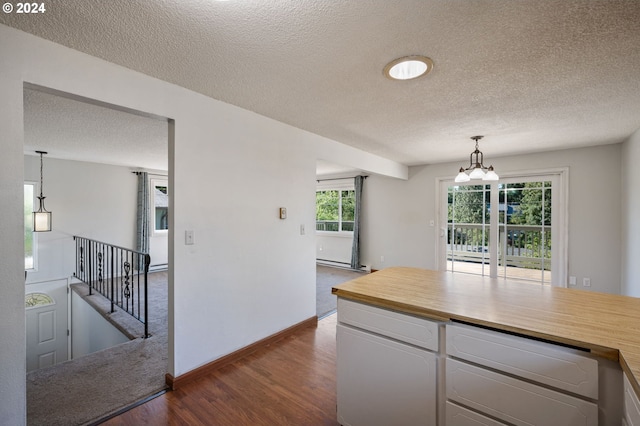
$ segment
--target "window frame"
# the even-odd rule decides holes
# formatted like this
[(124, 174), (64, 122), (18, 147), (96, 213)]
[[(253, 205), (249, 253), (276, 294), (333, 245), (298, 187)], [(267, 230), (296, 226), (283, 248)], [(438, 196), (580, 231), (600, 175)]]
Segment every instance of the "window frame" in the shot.
[[(31, 224), (30, 229), (32, 237), (32, 264), (31, 268), (27, 268), (26, 261), (26, 250), (25, 253), (25, 263), (24, 267), (25, 271), (38, 271), (38, 233), (33, 231), (33, 220), (31, 216)], [(32, 213), (37, 206), (37, 197), (39, 193), (39, 183), (35, 181), (24, 181), (23, 186), (24, 188), (28, 185), (33, 187)], [(27, 223), (30, 221), (25, 217), (25, 221), (24, 225), (25, 237), (27, 230)], [(26, 237), (24, 242), (26, 246)], [(23, 201), (23, 208), (24, 206), (24, 199)]]
[[(150, 188), (149, 213), (151, 217), (150, 224), (152, 230), (151, 235), (155, 236), (158, 235), (168, 235), (168, 229), (156, 229), (156, 200), (155, 191), (156, 187), (167, 187), (167, 197), (168, 195), (168, 179), (164, 178), (150, 178)], [(168, 205), (167, 207), (167, 215), (168, 213)]]
[(343, 230), (343, 216), (342, 191), (355, 191), (353, 179), (337, 179), (339, 180), (323, 181), (318, 181), (316, 189), (316, 207), (317, 205), (317, 194), (320, 192), (337, 191), (339, 195), (338, 202), (338, 231), (317, 230), (317, 216), (316, 219), (316, 235), (334, 236), (353, 237), (353, 230), (349, 231)]

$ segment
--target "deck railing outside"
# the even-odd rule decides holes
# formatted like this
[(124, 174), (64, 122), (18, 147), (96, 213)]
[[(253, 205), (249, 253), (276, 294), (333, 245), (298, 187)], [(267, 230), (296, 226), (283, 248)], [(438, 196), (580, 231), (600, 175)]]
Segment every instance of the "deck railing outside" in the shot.
[(346, 221), (338, 222), (340, 221), (322, 220), (316, 220), (316, 231), (327, 231), (336, 232), (340, 231), (340, 223), (342, 223), (342, 231), (353, 231), (354, 223), (353, 221)]
[(78, 236), (73, 236), (76, 243), (76, 269), (74, 276), (89, 286), (90, 296), (94, 290), (110, 300), (112, 313), (117, 306), (144, 324), (144, 338), (148, 337), (148, 294), (147, 281), (150, 262), (149, 254)]
[[(506, 266), (542, 270), (551, 270), (551, 225), (512, 225), (500, 226), (499, 230), (498, 251), (499, 265)], [(489, 255), (489, 226), (480, 224), (449, 224), (448, 228), (447, 255), (447, 260), (481, 263), (488, 263)]]

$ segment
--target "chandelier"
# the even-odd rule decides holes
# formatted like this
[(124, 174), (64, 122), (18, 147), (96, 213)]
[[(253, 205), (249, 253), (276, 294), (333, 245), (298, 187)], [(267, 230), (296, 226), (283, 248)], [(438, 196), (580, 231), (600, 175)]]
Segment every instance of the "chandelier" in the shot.
[(473, 179), (474, 180), (481, 179), (485, 181), (495, 181), (499, 180), (499, 176), (494, 171), (493, 166), (485, 167), (483, 163), (483, 153), (479, 150), (478, 141), (484, 137), (482, 136), (474, 136), (470, 138), (475, 141), (475, 150), (470, 155), (470, 165), (466, 168), (461, 167), (458, 174), (455, 179), (455, 183), (462, 183), (467, 182)]
[(40, 154), (40, 196), (38, 197), (39, 201), (39, 209), (33, 212), (33, 232), (47, 232), (51, 231), (51, 212), (47, 211), (44, 206), (44, 199), (47, 198), (43, 196), (43, 154), (47, 154), (47, 152), (41, 151), (36, 151), (36, 153)]

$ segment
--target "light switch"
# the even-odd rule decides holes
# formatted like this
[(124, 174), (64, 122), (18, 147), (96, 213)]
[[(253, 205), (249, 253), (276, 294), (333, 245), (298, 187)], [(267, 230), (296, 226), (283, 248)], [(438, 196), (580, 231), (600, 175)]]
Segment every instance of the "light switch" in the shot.
[(185, 233), (185, 245), (192, 245), (195, 243), (194, 240), (194, 231), (192, 230), (186, 230)]

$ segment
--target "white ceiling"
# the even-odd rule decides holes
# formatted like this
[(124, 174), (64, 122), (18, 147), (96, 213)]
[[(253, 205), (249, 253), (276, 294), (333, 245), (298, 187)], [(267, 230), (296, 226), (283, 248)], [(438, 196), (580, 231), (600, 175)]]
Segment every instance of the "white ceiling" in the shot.
[(114, 109), (31, 89), (24, 89), (24, 122), (25, 136), (24, 147), (25, 153), (35, 155), (35, 151), (42, 150), (47, 151), (50, 157), (64, 159), (112, 164), (153, 170), (168, 171), (168, 122), (154, 119)]
[[(473, 148), (472, 135), (486, 135), (479, 145), (487, 157), (492, 157), (547, 150), (621, 142), (640, 127), (640, 0), (393, 0), (234, 0), (223, 2), (211, 0), (102, 1), (48, 0), (46, 13), (36, 16), (0, 13), (0, 22), (67, 46), (378, 155), (409, 165), (466, 160)], [(399, 83), (385, 78), (381, 72), (386, 63), (398, 57), (415, 53), (433, 58), (435, 68), (427, 77)], [(75, 146), (90, 142), (78, 137)]]

